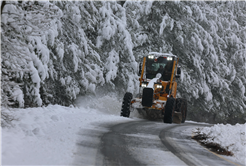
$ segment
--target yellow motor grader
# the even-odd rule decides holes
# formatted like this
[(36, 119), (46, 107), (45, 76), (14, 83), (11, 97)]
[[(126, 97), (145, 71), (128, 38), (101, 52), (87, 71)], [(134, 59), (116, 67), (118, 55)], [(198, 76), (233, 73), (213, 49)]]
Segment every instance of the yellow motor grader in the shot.
[(132, 93), (126, 92), (123, 99), (121, 112), (121, 116), (125, 117), (129, 117), (132, 111), (136, 110), (142, 115), (150, 119), (163, 119), (163, 123), (184, 123), (186, 119), (187, 111), (187, 103), (186, 99), (180, 98), (176, 98), (177, 85), (176, 78), (180, 78), (181, 73), (181, 69), (178, 65), (179, 58), (173, 54), (165, 53), (151, 52), (143, 58), (143, 62), (139, 66), (139, 71), (140, 91), (136, 98), (133, 98)]

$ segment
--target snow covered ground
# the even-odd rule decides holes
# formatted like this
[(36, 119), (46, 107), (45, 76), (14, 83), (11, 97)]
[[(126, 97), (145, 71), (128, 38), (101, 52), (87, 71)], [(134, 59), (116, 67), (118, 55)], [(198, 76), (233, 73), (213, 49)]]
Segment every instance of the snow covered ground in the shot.
[(192, 131), (195, 132), (200, 132), (200, 134), (204, 134), (209, 138), (202, 142), (219, 144), (221, 146), (234, 154), (232, 158), (236, 161), (246, 165), (246, 123), (244, 124), (238, 124), (234, 125), (226, 124), (228, 125), (218, 124), (211, 127), (198, 128)]
[[(14, 126), (10, 128), (2, 128), (2, 165), (67, 165), (78, 164), (78, 162), (83, 165), (93, 165), (96, 154), (98, 156), (97, 148), (92, 148), (90, 146), (97, 146), (99, 145), (100, 134), (107, 132), (106, 124), (115, 124), (134, 120), (134, 118), (124, 118), (119, 116), (121, 104), (114, 96), (105, 96), (98, 99), (91, 97), (79, 97), (75, 107), (65, 107), (57, 105), (50, 105), (47, 107), (32, 108), (24, 109), (13, 109), (9, 112), (20, 120), (13, 122)], [(204, 128), (202, 131), (214, 137), (214, 140), (223, 145), (228, 146), (232, 144), (231, 149), (235, 156), (233, 157), (243, 163), (246, 157), (245, 154), (245, 125), (237, 125), (233, 126), (229, 125), (215, 125), (214, 127), (208, 128)], [(79, 145), (91, 145), (89, 146), (78, 146)], [(93, 145), (89, 143), (94, 141)]]
[[(77, 103), (77, 107), (65, 107), (57, 105), (52, 105), (45, 107), (22, 109), (14, 109), (10, 112), (20, 119), (19, 121), (14, 121), (14, 128), (2, 128), (2, 164), (5, 165), (71, 165), (77, 157), (77, 145), (78, 141), (84, 141), (91, 138), (83, 137), (83, 133), (90, 129), (97, 130), (105, 130), (102, 126), (102, 128), (94, 124), (105, 123), (117, 123), (131, 121), (132, 119), (123, 118), (119, 116), (120, 112), (121, 103), (113, 98), (108, 96), (106, 96), (93, 102), (90, 99), (81, 97), (79, 102)], [(89, 151), (86, 147), (85, 151)], [(83, 161), (88, 163), (89, 161)]]

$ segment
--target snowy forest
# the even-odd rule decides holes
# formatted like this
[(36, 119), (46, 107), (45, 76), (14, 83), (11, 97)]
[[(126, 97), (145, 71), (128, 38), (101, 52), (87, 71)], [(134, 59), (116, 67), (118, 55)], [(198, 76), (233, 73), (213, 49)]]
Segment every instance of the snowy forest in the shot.
[(182, 70), (181, 77), (178, 81), (178, 96), (188, 99), (188, 119), (196, 121), (215, 123), (246, 123), (246, 95), (245, 91), (246, 83), (246, 1), (1, 1), (1, 98), (2, 118), (6, 117), (3, 110), (9, 107), (18, 107), (22, 108), (46, 106), (50, 104), (56, 104), (67, 106), (72, 105), (78, 95), (96, 94), (100, 91), (117, 93), (120, 100), (126, 92), (139, 93), (139, 86), (138, 65), (141, 61), (150, 51), (176, 54), (180, 59), (179, 64)]

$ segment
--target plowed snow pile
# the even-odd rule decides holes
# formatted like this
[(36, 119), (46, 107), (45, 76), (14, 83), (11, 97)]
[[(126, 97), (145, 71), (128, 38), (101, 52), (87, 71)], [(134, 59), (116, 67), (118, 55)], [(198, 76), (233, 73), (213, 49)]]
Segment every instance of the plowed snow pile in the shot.
[(213, 143), (218, 144), (225, 149), (226, 149), (234, 154), (233, 156), (234, 160), (244, 164), (246, 165), (246, 123), (244, 124), (238, 124), (234, 125), (226, 124), (228, 125), (218, 124), (211, 127), (198, 128), (192, 131), (195, 133), (206, 136), (206, 139), (202, 141), (205, 143)]
[[(134, 120), (132, 119), (120, 117), (120, 110), (121, 104), (119, 101), (115, 101), (115, 97), (105, 96), (97, 100), (93, 99), (93, 97), (80, 98), (76, 107), (67, 107), (56, 105), (50, 105), (46, 107), (19, 109), (12, 109), (8, 112), (19, 120), (13, 121), (13, 127), (2, 128), (2, 165), (74, 165), (78, 164), (85, 165), (95, 165), (95, 160), (97, 153), (97, 145), (92, 145), (96, 148), (89, 147), (91, 142), (100, 142), (100, 134), (107, 131), (107, 129), (99, 124), (110, 124), (108, 123), (116, 124)], [(85, 146), (80, 146), (81, 144), (85, 144)], [(92, 137), (93, 134), (98, 136)]]

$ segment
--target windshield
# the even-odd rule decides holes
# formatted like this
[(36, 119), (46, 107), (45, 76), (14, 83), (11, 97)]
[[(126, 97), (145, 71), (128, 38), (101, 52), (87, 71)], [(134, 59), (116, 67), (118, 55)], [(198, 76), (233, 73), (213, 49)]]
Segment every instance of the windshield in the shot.
[(156, 59), (154, 58), (148, 58), (147, 56), (146, 61), (146, 78), (151, 79), (155, 78), (155, 77), (157, 73), (161, 73), (162, 75), (162, 80), (166, 81), (170, 80), (171, 76), (171, 73), (173, 64), (173, 60), (167, 60), (167, 57), (160, 57)]

